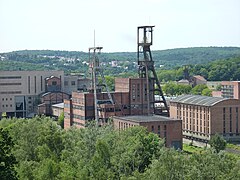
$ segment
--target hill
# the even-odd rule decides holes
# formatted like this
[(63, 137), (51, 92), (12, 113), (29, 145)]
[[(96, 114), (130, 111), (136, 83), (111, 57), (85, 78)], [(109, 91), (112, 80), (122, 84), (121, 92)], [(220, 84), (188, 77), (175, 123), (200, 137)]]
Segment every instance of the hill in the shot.
[[(34, 70), (32, 69), (41, 70), (45, 69), (48, 70), (55, 70), (59, 69), (63, 70), (67, 72), (87, 72), (88, 66), (88, 53), (84, 52), (72, 51), (64, 51), (42, 50), (23, 50), (21, 51), (15, 51), (7, 53), (1, 53), (0, 56), (1, 59), (0, 64), (0, 70), (16, 70), (20, 69), (25, 70)], [(162, 67), (164, 69), (170, 69), (185, 65), (206, 64), (215, 60), (231, 58), (240, 56), (240, 47), (195, 47), (193, 48), (184, 48), (164, 50), (152, 51), (153, 61), (154, 59), (156, 68)], [(123, 52), (105, 53), (103, 52), (100, 57), (102, 63), (106, 68), (106, 74), (118, 74), (121, 72), (136, 72), (137, 67), (136, 52)]]

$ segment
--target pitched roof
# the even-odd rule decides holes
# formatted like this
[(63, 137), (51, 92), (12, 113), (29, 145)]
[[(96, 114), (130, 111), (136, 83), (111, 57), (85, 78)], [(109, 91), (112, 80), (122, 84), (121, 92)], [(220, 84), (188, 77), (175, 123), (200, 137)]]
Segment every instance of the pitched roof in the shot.
[(199, 75), (197, 75), (193, 76), (193, 77), (202, 81), (207, 81), (204, 77)]
[(227, 100), (230, 100), (225, 98), (219, 97), (211, 97), (207, 96), (193, 95), (181, 95), (183, 96), (179, 96), (172, 100), (170, 100), (170, 102), (174, 102), (179, 103), (195, 105), (208, 106), (212, 106), (220, 102)]

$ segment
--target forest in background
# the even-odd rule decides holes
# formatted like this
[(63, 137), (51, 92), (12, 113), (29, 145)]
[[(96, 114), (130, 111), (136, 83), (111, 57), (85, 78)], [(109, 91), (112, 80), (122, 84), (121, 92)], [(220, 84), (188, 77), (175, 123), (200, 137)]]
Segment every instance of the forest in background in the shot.
[[(88, 68), (89, 56), (87, 52), (69, 51), (38, 50), (23, 50), (21, 51), (17, 51), (6, 53), (1, 53), (0, 56), (1, 57), (0, 64), (0, 70), (63, 70), (67, 73), (74, 72), (87, 73)], [(221, 60), (225, 61), (230, 58), (240, 57), (240, 47), (195, 47), (193, 48), (184, 48), (164, 50), (152, 51), (153, 61), (154, 59), (156, 70), (166, 70), (180, 68), (184, 65), (188, 65), (192, 66), (199, 65), (203, 65), (207, 64), (216, 60)], [(120, 73), (128, 73), (132, 74), (137, 73), (137, 56), (136, 52), (125, 52), (105, 53), (104, 50), (99, 57), (100, 61), (105, 68), (105, 75), (117, 75)], [(117, 63), (113, 68), (111, 62)]]
[(143, 127), (133, 127), (122, 131), (114, 130), (111, 125), (100, 127), (90, 124), (86, 129), (80, 129), (72, 128), (68, 130), (64, 130), (56, 122), (47, 117), (36, 117), (32, 119), (2, 119), (0, 122), (0, 161), (0, 175), (1, 179), (56, 179), (81, 179), (85, 180), (96, 179), (102, 180), (109, 179), (128, 179), (135, 180), (160, 179), (173, 180), (186, 179), (191, 180), (200, 179), (204, 180), (217, 179), (231, 180), (236, 179), (240, 179), (240, 165), (239, 156), (235, 156), (224, 151), (219, 152), (211, 148), (193, 153), (185, 151), (170, 149), (164, 147), (164, 140), (160, 139), (156, 134), (150, 133)]

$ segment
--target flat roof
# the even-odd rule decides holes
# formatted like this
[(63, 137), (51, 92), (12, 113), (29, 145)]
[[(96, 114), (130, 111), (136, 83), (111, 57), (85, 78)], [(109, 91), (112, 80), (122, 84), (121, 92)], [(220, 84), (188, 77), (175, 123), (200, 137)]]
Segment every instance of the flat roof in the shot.
[(229, 100), (230, 99), (219, 97), (202, 96), (200, 95), (181, 95), (183, 96), (179, 96), (174, 99), (170, 100), (170, 102), (180, 103), (187, 104), (195, 105), (208, 106), (212, 106), (220, 102), (227, 100)]
[(133, 115), (131, 116), (115, 116), (114, 118), (123, 120), (127, 121), (138, 122), (138, 123), (143, 122), (147, 122), (162, 121), (182, 121), (177, 119), (171, 119), (173, 118), (157, 115)]

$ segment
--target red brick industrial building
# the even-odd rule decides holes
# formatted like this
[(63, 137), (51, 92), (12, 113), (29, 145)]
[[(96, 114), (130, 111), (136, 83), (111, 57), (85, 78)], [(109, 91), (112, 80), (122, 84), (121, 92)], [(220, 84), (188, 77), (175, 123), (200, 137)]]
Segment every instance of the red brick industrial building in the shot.
[[(180, 120), (172, 119), (168, 117), (153, 115), (153, 107), (149, 106), (147, 102), (146, 83), (146, 79), (142, 78), (115, 78), (115, 87), (116, 91), (111, 93), (113, 99), (115, 103), (114, 105), (110, 104), (102, 104), (99, 114), (100, 125), (104, 124), (109, 117), (113, 117), (114, 127), (118, 129), (125, 129), (137, 125), (143, 126), (147, 128), (149, 132), (153, 132), (157, 134), (162, 138), (165, 138), (166, 146), (169, 147), (182, 148), (182, 128)], [(72, 92), (72, 100), (64, 100), (64, 111), (65, 115), (64, 124), (64, 128), (68, 128), (71, 126), (75, 126), (78, 128), (84, 128), (89, 120), (95, 120), (94, 107), (94, 94), (89, 92)], [(98, 99), (103, 99), (107, 97), (107, 93), (97, 93)], [(153, 99), (153, 97), (150, 97), (150, 103)]]
[(227, 98), (229, 98), (240, 99), (240, 81), (222, 81), (221, 86), (222, 97)]
[(182, 124), (181, 120), (171, 119), (167, 117), (155, 115), (144, 116), (136, 115), (135, 116), (131, 116), (117, 117), (118, 116), (113, 117), (114, 127), (115, 128), (121, 130), (127, 129), (127, 128), (135, 126), (142, 126), (146, 127), (149, 132), (154, 132), (152, 133), (158, 134), (158, 136), (164, 139), (166, 147), (173, 147), (176, 149), (182, 149)]
[(240, 100), (234, 99), (229, 99), (218, 97), (211, 97), (195, 95), (183, 95), (171, 100), (170, 105), (170, 117), (176, 119), (182, 119), (183, 136), (186, 138), (198, 141), (207, 142), (210, 140), (211, 136), (217, 133), (221, 134), (226, 140), (233, 141), (240, 141), (240, 123), (239, 119), (240, 115)]

